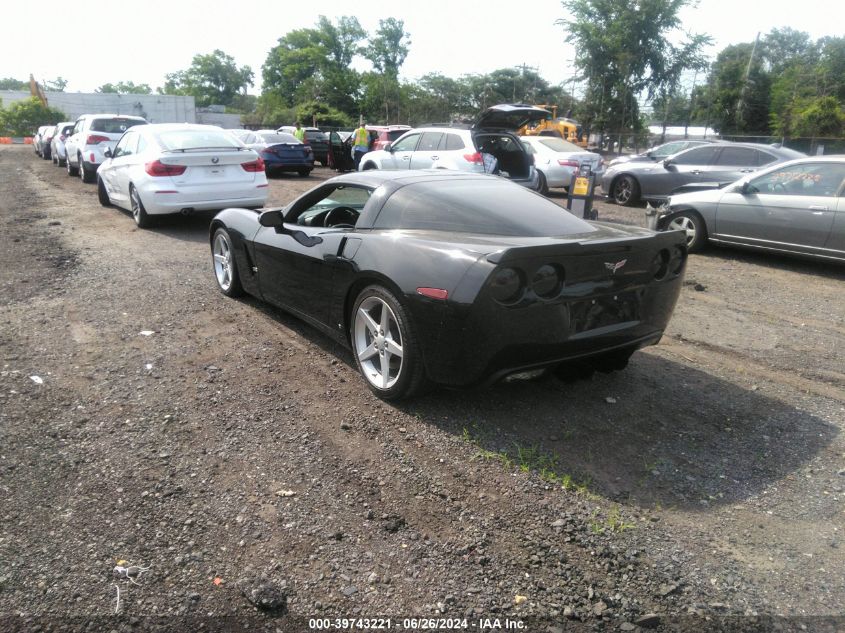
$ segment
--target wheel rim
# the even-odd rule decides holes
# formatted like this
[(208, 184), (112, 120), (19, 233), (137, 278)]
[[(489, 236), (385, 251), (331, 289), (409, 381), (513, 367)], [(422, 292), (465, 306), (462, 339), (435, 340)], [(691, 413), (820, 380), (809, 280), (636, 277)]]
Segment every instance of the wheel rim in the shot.
[(403, 366), (403, 344), (401, 331), (395, 315), (389, 305), (379, 297), (369, 297), (360, 304), (355, 316), (354, 331), (355, 352), (364, 375), (373, 386), (383, 390), (391, 388), (401, 377)]
[(629, 178), (623, 178), (616, 184), (616, 201), (623, 204), (628, 202), (631, 198), (632, 192), (632, 184)]
[(223, 291), (228, 291), (231, 286), (232, 280), (232, 261), (231, 248), (228, 240), (224, 234), (218, 234), (214, 241), (213, 252), (214, 267), (217, 280), (220, 287)]
[(669, 223), (667, 228), (671, 230), (683, 230), (686, 234), (686, 242), (688, 246), (694, 242), (697, 233), (694, 222), (689, 218), (685, 216), (682, 216), (675, 218)]
[(134, 219), (138, 223), (140, 218), (141, 205), (140, 200), (138, 196), (137, 191), (133, 188), (130, 193), (131, 205), (131, 211)]

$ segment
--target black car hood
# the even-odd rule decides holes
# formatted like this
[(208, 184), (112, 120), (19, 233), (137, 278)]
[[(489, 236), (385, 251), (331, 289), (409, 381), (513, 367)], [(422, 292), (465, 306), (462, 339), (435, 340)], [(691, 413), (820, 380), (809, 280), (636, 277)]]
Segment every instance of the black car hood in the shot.
[(540, 107), (524, 104), (500, 104), (491, 107), (480, 114), (473, 125), (473, 129), (501, 129), (514, 131), (529, 123), (553, 118), (551, 113)]

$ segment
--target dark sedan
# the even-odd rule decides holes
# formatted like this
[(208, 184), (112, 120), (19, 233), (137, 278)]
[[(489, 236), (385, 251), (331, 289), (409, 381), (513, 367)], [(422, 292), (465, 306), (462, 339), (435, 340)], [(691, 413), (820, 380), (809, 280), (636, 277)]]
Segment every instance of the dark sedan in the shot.
[(687, 255), (683, 232), (658, 233), (642, 228), (584, 222), (540, 195), (498, 177), (437, 170), (357, 172), (331, 178), (279, 210), (227, 209), (216, 216), (209, 228), (213, 268), (220, 290), (229, 297), (247, 292), (291, 312), (353, 350), (353, 356), (369, 387), (379, 396), (389, 400), (414, 395), (430, 383), (464, 387), (531, 370), (557, 369), (564, 377), (623, 368), (635, 349), (658, 343), (679, 295)]
[(289, 171), (297, 173), (302, 176), (308, 176), (314, 168), (314, 153), (310, 146), (301, 142), (292, 135), (268, 130), (251, 131), (247, 130), (229, 130), (248, 147), (258, 153), (264, 161), (266, 174)]
[(799, 152), (786, 148), (750, 143), (729, 143), (725, 142), (690, 148), (657, 162), (641, 162), (631, 161), (611, 166), (605, 171), (601, 184), (603, 193), (620, 205), (631, 205), (641, 200), (664, 201), (680, 187), (694, 185), (728, 184), (761, 168), (805, 156)]

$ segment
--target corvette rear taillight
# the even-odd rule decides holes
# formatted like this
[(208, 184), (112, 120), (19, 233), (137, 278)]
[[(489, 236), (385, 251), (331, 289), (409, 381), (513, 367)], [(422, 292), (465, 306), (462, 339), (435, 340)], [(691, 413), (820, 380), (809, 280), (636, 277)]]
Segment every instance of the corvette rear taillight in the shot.
[(94, 145), (98, 144), (102, 142), (107, 142), (111, 140), (107, 137), (99, 135), (94, 135), (92, 134), (87, 137), (86, 141), (86, 145)]
[(563, 279), (563, 270), (556, 265), (546, 264), (537, 269), (532, 279), (531, 286), (533, 290), (539, 297), (546, 298), (551, 298), (556, 296), (560, 290)]
[(259, 157), (257, 160), (243, 163), (242, 162), (241, 166), (245, 171), (250, 172), (263, 172), (265, 169), (265, 164), (263, 159)]
[(473, 164), (477, 164), (482, 165), (483, 161), (482, 156), (480, 152), (476, 152), (471, 154), (464, 154), (463, 157), (466, 161)]
[(511, 304), (519, 300), (524, 295), (525, 285), (522, 272), (517, 269), (511, 268), (502, 268), (495, 272), (490, 283), (490, 292), (494, 299), (500, 303)]
[(152, 177), (157, 177), (176, 176), (181, 175), (185, 172), (187, 167), (184, 165), (163, 164), (159, 159), (145, 164), (145, 172)]

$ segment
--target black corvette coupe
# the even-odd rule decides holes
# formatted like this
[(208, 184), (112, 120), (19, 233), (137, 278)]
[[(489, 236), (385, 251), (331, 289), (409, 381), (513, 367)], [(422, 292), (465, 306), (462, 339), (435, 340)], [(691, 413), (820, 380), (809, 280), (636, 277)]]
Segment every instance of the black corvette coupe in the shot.
[(209, 227), (214, 270), (220, 290), (229, 297), (248, 292), (300, 317), (351, 349), (358, 367), (372, 390), (383, 399), (396, 399), (416, 394), (428, 383), (464, 387), (535, 369), (555, 368), (565, 375), (581, 369), (607, 371), (623, 368), (635, 349), (657, 343), (670, 317), (680, 291), (687, 253), (683, 232), (655, 233), (646, 229), (582, 221), (540, 195), (498, 177), (440, 170), (436, 171), (372, 171), (347, 174), (327, 180), (283, 208), (266, 210), (228, 209), (218, 214)]

